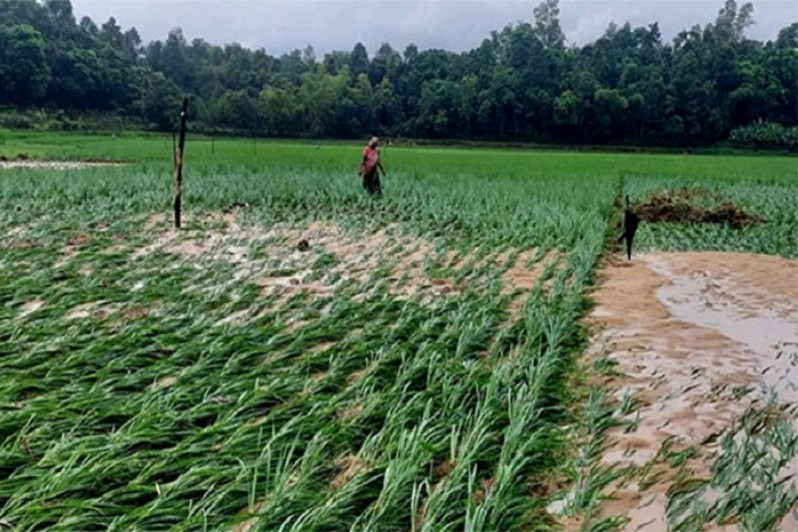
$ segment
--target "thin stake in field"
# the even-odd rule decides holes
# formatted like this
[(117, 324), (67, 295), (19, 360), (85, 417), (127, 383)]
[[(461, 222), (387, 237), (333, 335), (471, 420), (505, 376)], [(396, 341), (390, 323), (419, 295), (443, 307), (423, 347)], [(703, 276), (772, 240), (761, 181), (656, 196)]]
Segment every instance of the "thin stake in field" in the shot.
[(625, 196), (625, 208), (623, 226), (623, 231), (617, 242), (626, 241), (626, 249), (628, 260), (631, 260), (632, 248), (635, 234), (640, 222), (640, 219), (631, 207), (629, 195)]
[(174, 222), (177, 229), (181, 228), (182, 189), (182, 177), (183, 159), (185, 144), (187, 121), (187, 117), (189, 100), (186, 97), (183, 101), (180, 119), (180, 132), (178, 145), (175, 154), (174, 165), (175, 163), (174, 174), (175, 185), (174, 196)]

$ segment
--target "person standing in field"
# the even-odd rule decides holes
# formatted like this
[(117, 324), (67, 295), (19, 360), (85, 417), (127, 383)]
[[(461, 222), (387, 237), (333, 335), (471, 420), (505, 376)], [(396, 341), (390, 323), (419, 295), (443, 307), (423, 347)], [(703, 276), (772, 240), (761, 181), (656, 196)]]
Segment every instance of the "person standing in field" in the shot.
[(383, 168), (380, 160), (379, 141), (377, 137), (372, 137), (363, 151), (363, 156), (360, 170), (360, 174), (363, 179), (363, 186), (367, 193), (371, 195), (381, 195), (380, 173), (386, 174)]

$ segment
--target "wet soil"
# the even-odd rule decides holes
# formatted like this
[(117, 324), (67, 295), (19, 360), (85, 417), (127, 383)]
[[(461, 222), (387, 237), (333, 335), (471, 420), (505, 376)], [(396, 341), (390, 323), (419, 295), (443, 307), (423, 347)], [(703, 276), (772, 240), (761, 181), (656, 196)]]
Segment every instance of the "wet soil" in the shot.
[[(626, 477), (612, 484), (603, 494), (609, 498), (602, 503), (601, 516), (626, 516), (630, 520), (624, 530), (666, 530), (668, 526), (665, 513), (668, 489), (672, 488), (677, 472), (657, 458), (666, 441), (672, 450), (694, 449), (698, 452), (686, 463), (696, 476), (707, 477), (717, 452), (716, 441), (751, 408), (766, 403), (766, 388), (772, 389), (794, 420), (798, 414), (798, 262), (778, 257), (729, 253), (661, 253), (642, 255), (636, 262), (611, 265), (601, 273), (600, 287), (594, 295), (597, 305), (587, 323), (595, 331), (592, 353), (608, 352), (620, 375), (606, 378), (603, 385), (615, 390), (619, 399), (629, 392), (636, 400), (636, 424), (611, 430), (601, 464), (621, 468), (650, 468), (644, 478)], [(798, 473), (798, 464), (790, 464), (796, 470), (785, 473)]]
[[(502, 294), (506, 295), (517, 291), (521, 294), (514, 298), (509, 305), (510, 319), (517, 319), (524, 304), (531, 295), (539, 280), (549, 266), (558, 262), (561, 258), (556, 250), (551, 250), (541, 259), (537, 261), (534, 260), (538, 254), (538, 250), (533, 248), (519, 253), (513, 265), (502, 274)], [(506, 262), (505, 256), (502, 261)]]
[[(427, 268), (431, 262), (450, 263), (455, 261), (454, 254), (440, 249), (428, 240), (403, 234), (399, 226), (391, 225), (366, 233), (350, 232), (331, 222), (315, 221), (306, 225), (277, 224), (267, 227), (249, 223), (235, 212), (221, 214), (209, 213), (194, 229), (179, 231), (173, 230), (163, 214), (151, 215), (142, 225), (143, 232), (152, 236), (150, 242), (133, 251), (131, 258), (135, 260), (159, 251), (178, 255), (190, 262), (212, 260), (228, 262), (235, 267), (233, 282), (247, 279), (261, 287), (264, 295), (275, 297), (276, 304), (280, 304), (294, 294), (305, 293), (312, 297), (330, 296), (340, 290), (350, 291), (356, 300), (367, 297), (378, 284), (399, 299), (414, 298), (424, 304), (432, 304), (460, 294), (464, 287), (460, 282)], [(509, 306), (510, 319), (517, 319), (520, 309), (548, 267), (557, 267), (561, 256), (555, 251), (544, 254), (535, 249), (519, 250), (508, 250), (486, 260), (502, 271), (502, 295), (513, 296)], [(249, 314), (243, 310), (238, 316), (231, 316), (221, 324), (244, 324)], [(459, 269), (466, 266), (457, 262), (452, 268)], [(326, 266), (321, 267), (319, 261), (326, 261)]]

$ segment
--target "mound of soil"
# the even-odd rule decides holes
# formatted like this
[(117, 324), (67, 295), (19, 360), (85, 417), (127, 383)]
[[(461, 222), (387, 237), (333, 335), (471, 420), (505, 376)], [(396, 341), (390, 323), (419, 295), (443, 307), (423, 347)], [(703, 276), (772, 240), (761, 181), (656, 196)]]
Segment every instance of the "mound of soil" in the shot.
[(739, 229), (751, 225), (763, 223), (767, 220), (756, 215), (747, 213), (740, 207), (716, 194), (703, 189), (689, 188), (666, 190), (651, 194), (645, 202), (640, 202), (633, 205), (633, 211), (643, 220), (650, 223), (666, 222), (679, 223), (707, 223), (724, 224), (734, 229)]
[(0, 162), (7, 162), (12, 160), (19, 161), (28, 161), (30, 158), (28, 154), (24, 153), (19, 153), (19, 154), (12, 158), (10, 158), (3, 154), (0, 154)]

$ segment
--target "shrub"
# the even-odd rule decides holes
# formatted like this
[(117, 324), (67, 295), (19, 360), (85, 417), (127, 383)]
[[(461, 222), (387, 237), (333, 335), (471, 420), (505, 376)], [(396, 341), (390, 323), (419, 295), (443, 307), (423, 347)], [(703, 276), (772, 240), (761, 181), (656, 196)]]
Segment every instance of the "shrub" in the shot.
[(798, 151), (798, 127), (786, 127), (779, 124), (760, 120), (750, 125), (734, 129), (730, 134), (730, 140), (734, 145), (745, 148), (786, 149), (793, 151)]

